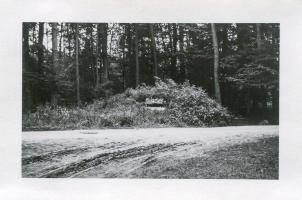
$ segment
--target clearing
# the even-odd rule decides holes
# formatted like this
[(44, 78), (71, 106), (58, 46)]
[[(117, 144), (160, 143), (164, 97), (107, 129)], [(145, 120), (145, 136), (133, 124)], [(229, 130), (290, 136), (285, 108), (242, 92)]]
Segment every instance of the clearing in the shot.
[(130, 129), (90, 130), (22, 132), (22, 177), (41, 177), (48, 178), (71, 177), (82, 178), (86, 177), (115, 178), (225, 178), (266, 179), (278, 179), (278, 165), (279, 145), (278, 126), (241, 126), (237, 127), (203, 128), (172, 128), (150, 129)]

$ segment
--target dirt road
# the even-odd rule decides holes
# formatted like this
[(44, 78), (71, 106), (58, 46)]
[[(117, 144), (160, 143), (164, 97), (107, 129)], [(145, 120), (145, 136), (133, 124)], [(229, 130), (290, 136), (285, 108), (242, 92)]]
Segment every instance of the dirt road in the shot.
[(22, 177), (43, 177), (47, 178), (62, 177), (79, 177), (130, 178), (270, 178), (278, 177), (278, 139), (278, 126), (243, 126), (241, 127), (206, 128), (172, 128), (154, 129), (102, 130), (27, 132), (22, 132)]

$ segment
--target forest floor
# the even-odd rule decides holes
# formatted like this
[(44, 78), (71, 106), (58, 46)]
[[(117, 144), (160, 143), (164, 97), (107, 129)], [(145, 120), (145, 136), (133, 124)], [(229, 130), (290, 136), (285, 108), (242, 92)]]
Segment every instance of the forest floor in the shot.
[(279, 151), (279, 145), (278, 126), (239, 126), (235, 127), (205, 128), (172, 128), (150, 129), (136, 129), (86, 130), (22, 132), (22, 177), (46, 177), (50, 178), (61, 177), (69, 177), (132, 178), (207, 178), (278, 179)]

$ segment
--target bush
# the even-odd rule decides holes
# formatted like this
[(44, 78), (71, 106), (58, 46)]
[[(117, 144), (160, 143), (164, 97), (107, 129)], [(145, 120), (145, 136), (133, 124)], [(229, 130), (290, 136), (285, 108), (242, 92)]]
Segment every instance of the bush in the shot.
[(177, 85), (173, 80), (169, 79), (165, 82), (161, 81), (162, 80), (157, 80), (154, 87), (148, 86), (142, 86), (137, 89), (130, 89), (127, 94), (131, 97), (133, 97), (136, 101), (141, 102), (147, 98), (163, 98), (167, 103), (167, 112), (165, 115), (169, 118), (169, 122), (173, 124), (177, 124), (181, 126), (187, 125), (188, 126), (217, 126), (222, 124), (226, 125), (229, 121), (231, 117), (227, 110), (219, 104), (214, 100), (209, 97), (204, 90), (193, 85), (190, 85), (187, 81), (183, 84)]
[[(204, 90), (188, 83), (178, 84), (171, 80), (163, 81), (157, 80), (154, 86), (150, 86), (142, 85), (135, 89), (127, 89), (124, 93), (113, 96), (107, 99), (100, 99), (95, 101), (91, 104), (81, 108), (76, 107), (67, 109), (66, 107), (45, 105), (38, 107), (35, 113), (28, 113), (23, 115), (23, 130), (53, 130), (99, 128), (110, 128), (139, 127), (143, 128), (154, 127), (193, 127), (216, 126), (227, 125), (231, 117), (227, 110), (208, 96)], [(144, 103), (146, 98), (163, 98), (166, 104), (166, 109), (162, 111), (151, 110), (146, 108)]]

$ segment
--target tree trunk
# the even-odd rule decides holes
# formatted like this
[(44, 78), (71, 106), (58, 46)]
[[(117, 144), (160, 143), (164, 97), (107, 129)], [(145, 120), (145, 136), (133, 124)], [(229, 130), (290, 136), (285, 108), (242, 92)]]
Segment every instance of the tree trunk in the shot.
[(34, 45), (36, 42), (36, 23), (32, 23), (33, 25), (32, 29), (33, 27), (32, 32), (32, 40)]
[(48, 42), (49, 31), (47, 27), (48, 25), (48, 23), (45, 23), (45, 28), (46, 42), (46, 57), (48, 58), (49, 47)]
[(170, 54), (170, 63), (168, 71), (167, 69), (169, 77), (174, 80), (175, 74), (173, 54), (174, 53), (173, 50), (173, 42), (172, 29), (171, 24), (168, 24), (168, 35), (169, 41), (168, 46), (170, 50), (169, 52)]
[(23, 55), (22, 60), (23, 68), (26, 70), (28, 58), (29, 56), (29, 24), (27, 23), (23, 23), (23, 42), (22, 46), (23, 50)]
[(70, 60), (71, 57), (71, 41), (70, 32), (71, 24), (68, 24), (67, 28), (67, 32), (68, 38), (67, 37), (68, 41), (68, 56)]
[(63, 38), (63, 23), (61, 23), (60, 28), (60, 33), (59, 48), (59, 55), (61, 58), (62, 54), (62, 46), (63, 40), (62, 42)]
[(186, 71), (184, 52), (184, 29), (182, 25), (180, 25), (179, 28), (179, 40), (180, 54), (179, 58), (180, 64), (180, 78), (182, 82), (186, 80), (187, 79), (186, 75)]
[(262, 44), (261, 39), (261, 24), (257, 23), (256, 25), (257, 39), (256, 37), (257, 46), (257, 50), (260, 50), (261, 48), (261, 42)]
[(124, 70), (129, 72), (126, 75), (126, 79), (127, 85), (132, 87), (135, 86), (135, 68), (132, 66), (136, 65), (134, 63), (135, 58), (134, 60), (134, 56), (135, 57), (133, 53), (133, 40), (132, 36), (133, 36), (131, 29), (132, 31), (132, 24), (126, 24), (125, 26), (126, 40), (127, 46), (126, 44), (127, 50), (126, 60), (127, 62), (127, 69)]
[[(53, 66), (54, 82), (54, 86), (56, 82), (56, 72), (58, 65), (57, 48), (58, 47), (57, 40), (58, 32), (57, 27), (57, 23), (52, 23), (52, 56)], [(57, 88), (55, 87), (51, 96), (51, 104), (56, 105), (57, 103)]]
[(103, 66), (103, 75), (102, 82), (104, 82), (108, 81), (108, 59), (107, 52), (108, 32), (107, 34), (108, 28), (108, 24), (106, 23), (102, 23), (104, 24), (100, 24), (101, 34), (101, 42), (102, 50), (101, 54)]
[(126, 75), (125, 60), (125, 43), (124, 43), (120, 46), (122, 46), (122, 54), (120, 54), (120, 58), (121, 62), (120, 62), (122, 70), (122, 77), (123, 91), (127, 90), (126, 89)]
[(140, 72), (139, 63), (138, 48), (138, 37), (137, 24), (135, 24), (135, 60), (136, 66), (135, 64), (136, 68), (136, 85), (134, 86), (138, 87), (140, 83)]
[[(123, 87), (123, 91), (127, 90), (126, 89), (126, 65), (125, 67), (126, 63), (126, 54), (125, 50), (126, 44), (126, 39), (124, 39), (121, 45), (122, 51), (121, 60), (123, 61), (121, 62), (122, 68), (122, 73)], [(127, 27), (123, 26), (123, 30), (126, 34), (126, 28)]]
[[(178, 37), (177, 32), (177, 28), (176, 24), (174, 24), (172, 25), (172, 29), (171, 31), (171, 26), (169, 23), (168, 27), (169, 31), (170, 44), (171, 50), (171, 70), (171, 78), (175, 81), (176, 81), (177, 71), (176, 65), (177, 63), (177, 57), (176, 53), (177, 49), (177, 43)], [(171, 34), (172, 31), (172, 36)]]
[(23, 90), (22, 96), (23, 100), (22, 101), (23, 105), (22, 110), (23, 108), (23, 112), (25, 112), (30, 109), (31, 109), (32, 103), (31, 92), (29, 86), (30, 85), (26, 83), (26, 74), (28, 70), (29, 49), (29, 23), (23, 23), (22, 32), (23, 37), (22, 48), (22, 54), (23, 52), (22, 60), (23, 78), (22, 90)]
[(153, 58), (154, 72), (154, 76), (156, 76), (157, 78), (158, 74), (158, 67), (157, 60), (156, 45), (154, 35), (153, 24), (148, 25), (150, 26), (150, 34), (152, 50)]
[(38, 35), (39, 33), (38, 40), (38, 63), (40, 73), (42, 71), (43, 63), (43, 46), (44, 30), (44, 24), (45, 23), (41, 22), (39, 24), (39, 31)]
[[(110, 31), (110, 44), (108, 50), (109, 48), (109, 54), (113, 53), (112, 52), (112, 48), (113, 38), (113, 28), (115, 27), (112, 27)], [(108, 27), (108, 25), (106, 26)], [(108, 29), (109, 28), (107, 28), (107, 29)]]
[(77, 105), (79, 106), (81, 105), (80, 94), (80, 82), (79, 65), (78, 55), (79, 53), (79, 24), (76, 24), (75, 41), (75, 58), (76, 74), (76, 89)]
[(58, 45), (57, 38), (58, 34), (57, 25), (56, 23), (52, 23), (52, 54), (53, 66), (54, 70), (56, 69), (57, 65), (58, 58), (57, 57), (57, 49)]
[(190, 79), (189, 75), (189, 71), (188, 69), (190, 64), (191, 64), (190, 60), (191, 61), (190, 57), (192, 56), (190, 55), (191, 49), (191, 41), (189, 31), (188, 32), (186, 39), (187, 50), (186, 59), (186, 64), (187, 66), (185, 68), (185, 77), (188, 79)]
[(214, 59), (214, 88), (216, 101), (219, 103), (221, 103), (221, 96), (219, 82), (218, 69), (219, 71), (219, 55), (218, 44), (215, 25), (214, 23), (211, 24), (212, 36), (213, 41)]
[(97, 24), (96, 42), (96, 84), (95, 88), (98, 89), (99, 87), (100, 79), (99, 70), (100, 66), (99, 57), (99, 40), (100, 36), (99, 38), (100, 32), (100, 26), (101, 25)]

